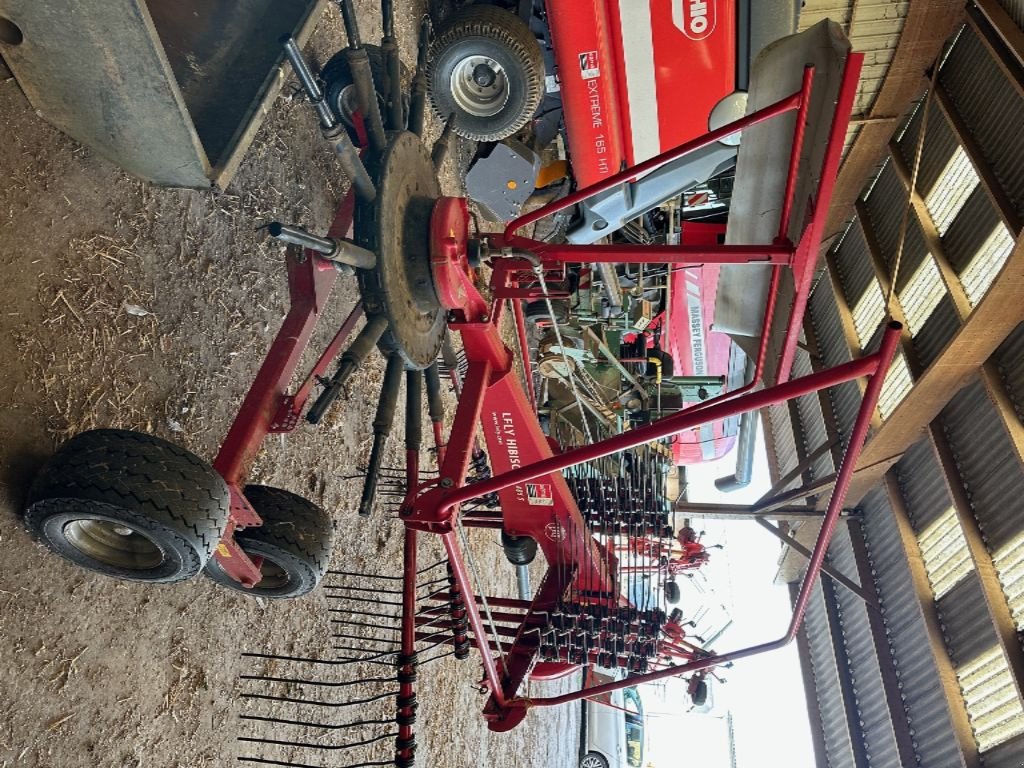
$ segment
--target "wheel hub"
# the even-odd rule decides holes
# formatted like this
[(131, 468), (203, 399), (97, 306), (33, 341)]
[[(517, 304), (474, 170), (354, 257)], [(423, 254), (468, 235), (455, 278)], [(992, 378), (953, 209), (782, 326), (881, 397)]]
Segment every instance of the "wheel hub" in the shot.
[(428, 152), (416, 135), (409, 132), (393, 133), (384, 152), (368, 154), (364, 162), (378, 192), (373, 203), (358, 203), (355, 215), (355, 234), (358, 244), (375, 252), (377, 259), (374, 270), (359, 270), (359, 288), (367, 316), (384, 315), (390, 323), (379, 344), (384, 355), (400, 354), (408, 369), (423, 370), (436, 360), (446, 330), (446, 313), (435, 290), (431, 270), (431, 219), (436, 202), (441, 196), (437, 175)]
[(465, 57), (455, 65), (451, 73), (449, 85), (452, 96), (461, 109), (474, 116), (483, 118), (492, 116), (500, 112), (509, 99), (509, 88), (504, 68), (496, 61), (486, 56), (474, 55)]
[(149, 537), (120, 522), (98, 519), (76, 519), (66, 523), (63, 530), (64, 538), (74, 547), (87, 556), (108, 566), (136, 570), (147, 570), (160, 565), (164, 558), (163, 552)]

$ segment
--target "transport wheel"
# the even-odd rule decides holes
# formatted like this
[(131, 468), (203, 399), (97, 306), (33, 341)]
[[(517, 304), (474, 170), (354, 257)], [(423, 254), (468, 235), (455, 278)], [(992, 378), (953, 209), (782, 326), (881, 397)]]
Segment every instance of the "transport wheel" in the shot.
[[(342, 50), (332, 57), (322, 69), (321, 78), (324, 82), (324, 98), (337, 119), (345, 125), (352, 140), (358, 142), (352, 116), (357, 110), (358, 100), (347, 58)], [(369, 44), (365, 45), (381, 113), (385, 115), (386, 105), (383, 90), (386, 77), (386, 72), (383, 54), (379, 46)], [(409, 101), (408, 91), (403, 97), (404, 112), (408, 115)], [(403, 83), (407, 81), (407, 70), (404, 64), (400, 64)]]
[(681, 591), (677, 582), (666, 582), (664, 586), (664, 591), (666, 602), (673, 605), (677, 604), (681, 598)]
[(498, 141), (521, 130), (536, 112), (543, 94), (544, 66), (540, 45), (526, 24), (510, 12), (490, 6), (471, 5), (457, 12), (443, 27), (432, 45), (428, 73), (429, 90), (435, 110), (443, 120), (454, 114), (454, 131), (465, 138), (477, 141)]
[(261, 572), (264, 578), (252, 588), (246, 588), (226, 574), (216, 559), (210, 559), (203, 572), (217, 584), (252, 595), (269, 598), (295, 598), (307, 594), (317, 586), (327, 569), (332, 546), (333, 530), (330, 518), (322, 509), (306, 499), (284, 490), (266, 486), (252, 485), (245, 488), (245, 497), (263, 520), (263, 526), (239, 530), (234, 538), (248, 555), (262, 557)]
[(230, 508), (229, 492), (221, 477), (203, 460), (183, 448), (153, 436), (124, 430), (102, 429), (81, 433), (63, 444), (34, 481), (25, 515), (26, 524), (50, 549), (75, 564), (103, 574), (130, 581), (168, 583), (186, 580), (197, 574), (211, 556), (227, 522)]
[(609, 768), (609, 764), (605, 758), (600, 754), (595, 752), (588, 752), (582, 759), (580, 763), (580, 768)]

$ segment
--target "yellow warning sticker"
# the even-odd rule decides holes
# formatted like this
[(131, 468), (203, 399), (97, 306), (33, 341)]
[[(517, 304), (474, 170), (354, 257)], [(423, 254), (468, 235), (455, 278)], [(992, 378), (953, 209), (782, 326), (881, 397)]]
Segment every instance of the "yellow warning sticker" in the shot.
[(222, 557), (229, 558), (232, 556), (229, 550), (224, 543), (218, 543), (217, 548), (217, 553)]

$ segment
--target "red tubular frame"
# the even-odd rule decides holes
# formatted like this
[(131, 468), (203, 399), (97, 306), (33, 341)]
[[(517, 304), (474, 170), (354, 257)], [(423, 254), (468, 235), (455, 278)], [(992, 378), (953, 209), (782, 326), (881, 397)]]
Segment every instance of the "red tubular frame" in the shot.
[[(820, 183), (795, 246), (788, 237), (814, 71), (805, 68), (800, 91), (740, 120), (517, 219), (502, 234), (485, 236), (491, 251), (505, 256), (495, 260), (491, 287), (495, 300), (489, 318), (476, 297), (448, 325), (462, 334), (469, 369), (450, 436), (448, 452), (437, 485), (421, 486), (419, 496), (409, 497), (402, 513), (408, 528), (441, 534), (457, 584), (466, 600), (467, 617), (480, 652), (490, 698), (485, 712), (494, 730), (506, 730), (520, 721), (529, 707), (555, 705), (642, 682), (699, 670), (780, 647), (792, 640), (802, 621), (810, 591), (819, 572), (900, 334), (898, 324), (889, 325), (878, 353), (789, 382), (789, 371), (823, 227), (863, 58), (861, 54), (848, 54), (822, 165)], [(579, 512), (567, 490), (556, 486), (563, 469), (658, 440), (699, 425), (769, 406), (864, 376), (870, 379), (788, 630), (782, 638), (725, 654), (694, 660), (618, 682), (548, 698), (521, 698), (516, 695), (537, 650), (522, 633), (535, 613), (550, 610), (577, 579), (617, 600), (617, 576), (593, 575), (594, 561), (602, 556), (591, 537), (580, 549), (577, 531), (561, 532), (554, 543), (541, 541), (550, 569), (512, 646), (519, 648), (499, 663), (493, 654), (453, 527), (460, 504), (493, 493), (520, 492), (532, 480), (555, 484), (553, 503), (570, 506), (569, 515), (549, 517), (556, 521), (579, 519)], [(507, 378), (512, 366), (495, 328), (500, 299), (518, 297), (535, 263), (515, 252), (519, 249), (535, 253), (545, 271), (563, 270), (566, 263), (599, 261), (686, 264), (745, 263), (774, 265), (754, 380), (737, 390), (634, 430), (557, 455), (544, 448), (484, 481), (462, 484), (478, 423), (484, 427), (493, 452), (503, 448), (498, 410), (515, 423), (517, 457), (534, 437), (523, 440), (526, 400), (494, 402), (495, 391), (510, 393)], [(771, 244), (751, 245), (650, 247), (623, 245), (565, 246), (540, 242), (515, 234), (523, 227), (742, 129), (794, 110), (798, 112), (776, 239)], [(757, 391), (766, 358), (782, 265), (792, 267), (797, 294), (786, 327), (786, 338), (775, 386)], [(525, 507), (508, 506), (502, 497), (505, 525), (523, 525)], [(552, 568), (573, 565), (570, 581)], [(531, 507), (525, 519), (549, 520)], [(494, 426), (480, 421), (485, 409)], [(468, 521), (486, 525), (493, 520)]]

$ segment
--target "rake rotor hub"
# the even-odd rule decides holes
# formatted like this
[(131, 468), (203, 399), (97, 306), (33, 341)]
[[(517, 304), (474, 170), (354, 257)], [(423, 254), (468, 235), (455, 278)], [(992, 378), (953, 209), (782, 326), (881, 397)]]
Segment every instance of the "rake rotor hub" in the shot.
[(435, 290), (431, 270), (431, 218), (437, 201), (441, 196), (437, 175), (429, 153), (418, 136), (409, 131), (393, 133), (383, 152), (369, 152), (366, 158), (367, 169), (376, 186), (377, 194), (373, 202), (358, 202), (354, 224), (357, 244), (377, 254), (376, 267), (371, 270), (359, 270), (359, 288), (367, 316), (384, 315), (388, 320), (388, 328), (378, 344), (385, 355), (398, 353), (409, 370), (422, 370), (432, 364), (438, 356), (446, 328), (446, 313)]

